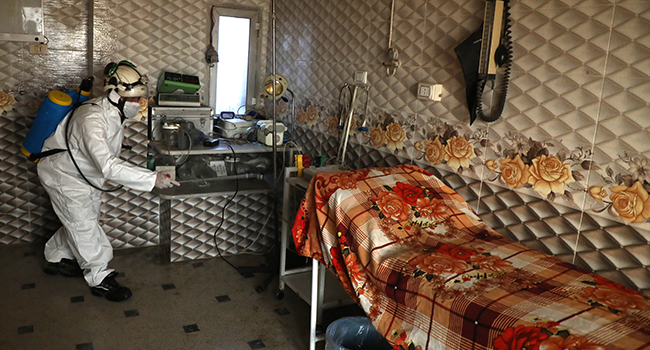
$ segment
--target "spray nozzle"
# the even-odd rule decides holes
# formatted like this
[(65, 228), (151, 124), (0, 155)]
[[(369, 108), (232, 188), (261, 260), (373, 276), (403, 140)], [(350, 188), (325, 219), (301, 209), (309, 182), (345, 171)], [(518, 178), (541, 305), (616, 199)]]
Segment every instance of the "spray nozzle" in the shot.
[(94, 79), (95, 78), (91, 76), (83, 80), (82, 81), (80, 85), (80, 91), (84, 91), (88, 92), (91, 91)]

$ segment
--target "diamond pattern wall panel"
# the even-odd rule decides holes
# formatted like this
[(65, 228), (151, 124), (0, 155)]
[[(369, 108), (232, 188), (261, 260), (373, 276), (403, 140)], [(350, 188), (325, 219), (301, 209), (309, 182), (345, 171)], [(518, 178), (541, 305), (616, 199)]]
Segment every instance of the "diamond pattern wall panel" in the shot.
[(338, 149), (338, 138), (334, 137), (326, 137), (321, 133), (316, 132), (311, 129), (300, 127), (295, 127), (295, 138), (302, 149), (303, 154), (308, 155), (325, 155), (329, 159), (336, 157)]
[[(48, 46), (48, 50), (67, 50), (86, 51), (88, 40), (87, 34), (88, 28), (88, 0), (62, 0), (64, 1), (44, 2), (44, 24), (46, 29), (45, 33), (49, 41)], [(82, 62), (82, 66), (86, 66), (86, 62)]]
[(152, 1), (151, 14), (157, 20), (151, 23), (151, 52), (150, 63), (153, 71), (159, 73), (151, 77), (157, 81), (160, 72), (165, 70), (170, 71), (198, 75), (201, 82), (206, 83), (207, 74), (204, 54), (209, 40), (207, 36), (208, 32), (205, 28), (209, 28), (209, 6), (203, 2), (196, 2), (192, 3), (184, 2)]
[[(482, 15), (478, 16), (471, 16), (460, 13), (456, 13), (446, 16), (437, 12), (430, 13), (425, 21), (423, 42), (422, 65), (426, 67), (444, 67), (458, 69), (460, 65), (455, 53), (454, 48), (480, 27), (483, 20)], [(447, 39), (443, 41), (437, 39), (444, 35)]]
[(25, 54), (24, 48), (25, 44), (16, 42), (0, 42), (0, 90), (7, 92), (15, 86), (19, 85), (21, 80), (21, 74), (24, 70), (24, 62), (23, 58)]
[(532, 70), (544, 69), (547, 73), (564, 74), (590, 74), (603, 75), (609, 36), (610, 25), (612, 20), (614, 6), (573, 6), (564, 8), (550, 9), (538, 9), (534, 11), (513, 11), (513, 41), (516, 45), (514, 53), (522, 64), (515, 62), (513, 69)]
[(159, 244), (159, 215), (160, 209), (158, 203), (157, 196), (151, 193), (143, 193), (132, 191), (120, 190), (118, 191), (104, 194), (102, 200), (100, 223), (109, 238), (114, 248), (127, 248), (143, 246), (155, 245)]
[(641, 231), (615, 221), (591, 216), (586, 213), (544, 200), (528, 196), (519, 197), (519, 193), (505, 188), (492, 185), (484, 186), (478, 214), (489, 226), (508, 238), (575, 264), (586, 269), (600, 273), (622, 284), (649, 293), (650, 289), (643, 278), (647, 278), (648, 261), (645, 255), (648, 245), (648, 236)]
[(13, 113), (6, 116), (0, 115), (0, 221), (2, 225), (0, 232), (0, 242), (7, 244), (16, 243), (34, 242), (39, 237), (50, 233), (58, 227), (58, 221), (52, 210), (46, 193), (39, 185), (35, 164), (27, 160), (20, 151), (21, 143), (27, 133), (26, 123), (31, 124), (32, 117), (19, 117)]
[(650, 76), (650, 69), (647, 64), (650, 51), (650, 47), (647, 42), (650, 35), (650, 5), (646, 2), (640, 1), (637, 3), (622, 3), (617, 5), (615, 9), (611, 54), (608, 58), (606, 75), (613, 77), (622, 77), (637, 78)]
[[(273, 234), (272, 197), (264, 194), (238, 195), (226, 208), (223, 223), (221, 217), (223, 206), (229, 202), (229, 197), (194, 198), (190, 199), (169, 201), (170, 210), (169, 215), (171, 223), (170, 242), (171, 262), (215, 257), (220, 255), (229, 255), (248, 252), (257, 253), (265, 252), (272, 243)], [(215, 248), (214, 235), (218, 227), (219, 229), (216, 239), (218, 250)]]

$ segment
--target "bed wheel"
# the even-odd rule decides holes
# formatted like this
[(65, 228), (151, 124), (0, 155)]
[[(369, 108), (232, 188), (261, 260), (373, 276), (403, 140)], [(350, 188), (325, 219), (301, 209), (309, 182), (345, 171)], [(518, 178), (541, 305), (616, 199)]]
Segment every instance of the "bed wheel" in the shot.
[(280, 300), (284, 298), (284, 292), (282, 290), (278, 291), (275, 295), (276, 299)]

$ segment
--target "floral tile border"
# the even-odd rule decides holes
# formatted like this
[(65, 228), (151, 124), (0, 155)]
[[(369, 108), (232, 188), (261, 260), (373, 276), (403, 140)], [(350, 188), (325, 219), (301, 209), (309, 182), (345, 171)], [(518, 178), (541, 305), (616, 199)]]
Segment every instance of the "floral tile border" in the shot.
[[(538, 140), (513, 131), (507, 133), (499, 140), (490, 140), (489, 127), (471, 127), (436, 118), (424, 123), (414, 115), (372, 107), (366, 114), (363, 106), (355, 106), (351, 128), (350, 141), (368, 147), (379, 149), (385, 148), (397, 156), (439, 168), (446, 167), (460, 175), (479, 179), (529, 195), (538, 197), (554, 203), (581, 210), (586, 202), (589, 213), (628, 223), (646, 223), (650, 217), (650, 162), (643, 156), (622, 155), (620, 160), (628, 166), (613, 167), (596, 164), (592, 149), (586, 145), (569, 149), (554, 139)], [(296, 123), (325, 134), (336, 135), (340, 134), (338, 102), (302, 98), (296, 106)], [(593, 178), (600, 178), (601, 185), (594, 182)]]

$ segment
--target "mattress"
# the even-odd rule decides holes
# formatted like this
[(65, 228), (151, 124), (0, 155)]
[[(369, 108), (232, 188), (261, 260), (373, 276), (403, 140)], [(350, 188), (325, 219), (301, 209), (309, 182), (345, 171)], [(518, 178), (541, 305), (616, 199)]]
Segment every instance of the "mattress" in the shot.
[(292, 231), (295, 245), (301, 255), (319, 260), (335, 275), (351, 297), (361, 306), (377, 330), (398, 350), (447, 349), (516, 349), (539, 350), (574, 349), (650, 349), (650, 299), (645, 295), (558, 259), (509, 240), (485, 225), (460, 195), (429, 173), (415, 166), (401, 165), (396, 167), (354, 170), (330, 173), (320, 173), (313, 177), (297, 214)]

